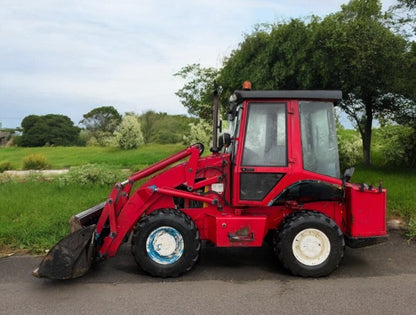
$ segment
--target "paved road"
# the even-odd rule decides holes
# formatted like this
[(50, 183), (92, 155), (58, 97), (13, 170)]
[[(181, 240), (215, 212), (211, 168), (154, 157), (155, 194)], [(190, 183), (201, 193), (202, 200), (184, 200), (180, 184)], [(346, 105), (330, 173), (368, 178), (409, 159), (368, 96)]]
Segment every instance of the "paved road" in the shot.
[(270, 247), (250, 249), (223, 249), (208, 247), (203, 248), (200, 261), (193, 271), (177, 279), (162, 279), (149, 277), (139, 270), (130, 254), (128, 246), (123, 246), (117, 256), (96, 266), (91, 272), (82, 278), (68, 281), (53, 281), (33, 278), (30, 273), (40, 261), (41, 257), (25, 256), (14, 256), (0, 259), (0, 314), (190, 314), (409, 314), (416, 314), (416, 242), (408, 243), (398, 232), (392, 232), (387, 243), (363, 249), (347, 249), (340, 268), (329, 277), (317, 279), (305, 279), (290, 276), (276, 264)]

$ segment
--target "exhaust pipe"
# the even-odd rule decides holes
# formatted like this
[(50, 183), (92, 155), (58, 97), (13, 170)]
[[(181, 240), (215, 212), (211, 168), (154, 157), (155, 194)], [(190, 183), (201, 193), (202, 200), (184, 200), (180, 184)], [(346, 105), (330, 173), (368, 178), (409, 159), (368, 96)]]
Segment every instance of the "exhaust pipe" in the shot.
[(219, 98), (218, 91), (216, 90), (214, 91), (213, 104), (213, 145), (210, 150), (211, 152), (215, 153), (219, 152), (220, 148), (219, 149), (217, 145), (218, 141), (218, 137), (217, 133), (218, 125), (218, 108)]

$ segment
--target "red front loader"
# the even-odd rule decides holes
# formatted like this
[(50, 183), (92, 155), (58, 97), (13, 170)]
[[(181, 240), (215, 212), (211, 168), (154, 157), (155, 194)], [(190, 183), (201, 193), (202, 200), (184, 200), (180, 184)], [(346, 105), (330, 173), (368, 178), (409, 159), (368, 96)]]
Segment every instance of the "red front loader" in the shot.
[[(341, 99), (341, 91), (262, 91), (238, 90), (230, 99), (229, 119), (230, 132), (222, 134), (217, 142), (217, 121), (215, 113), (212, 155), (201, 157), (203, 145), (196, 144), (130, 176), (126, 181), (116, 184), (106, 201), (73, 217), (71, 221), (72, 233), (54, 246), (34, 272), (35, 276), (56, 279), (76, 278), (85, 274), (93, 263), (115, 255), (121, 244), (131, 236), (132, 252), (139, 266), (151, 276), (174, 277), (190, 270), (198, 259), (202, 240), (208, 241), (219, 247), (260, 247), (265, 240), (271, 239), (278, 259), (283, 266), (295, 275), (316, 277), (328, 275), (338, 266), (343, 256), (345, 246), (360, 247), (382, 242), (386, 239), (386, 192), (383, 188), (348, 183), (354, 169), (348, 170), (340, 177), (334, 115), (334, 102)], [(135, 182), (146, 177), (147, 182), (136, 189), (132, 189)], [(218, 96), (214, 97), (214, 113), (218, 104)]]

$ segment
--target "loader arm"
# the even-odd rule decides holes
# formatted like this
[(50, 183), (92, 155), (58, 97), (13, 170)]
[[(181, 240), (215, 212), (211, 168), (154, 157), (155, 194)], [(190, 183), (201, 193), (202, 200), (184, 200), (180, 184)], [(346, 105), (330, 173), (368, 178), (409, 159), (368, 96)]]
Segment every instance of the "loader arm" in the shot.
[(154, 194), (155, 190), (146, 183), (144, 184), (131, 195), (132, 186), (138, 181), (155, 174), (160, 171), (188, 157), (188, 161), (182, 164), (182, 168), (186, 168), (186, 175), (182, 170), (183, 176), (177, 176), (180, 172), (176, 173), (177, 181), (185, 182), (188, 189), (192, 189), (195, 180), (196, 166), (199, 158), (203, 151), (203, 145), (198, 143), (187, 148), (151, 166), (133, 174), (124, 182), (115, 185), (108, 198), (102, 213), (97, 223), (95, 234), (95, 240), (99, 239), (106, 223), (108, 222), (110, 227), (110, 231), (108, 235), (103, 238), (103, 243), (99, 249), (99, 257), (110, 256), (114, 256), (127, 233), (131, 231), (137, 221), (147, 208), (159, 198), (161, 194)]
[[(133, 174), (125, 181), (115, 185), (105, 203), (91, 208), (71, 218), (71, 227), (72, 233), (60, 241), (49, 251), (40, 264), (33, 272), (33, 276), (55, 279), (67, 279), (79, 277), (88, 272), (96, 256), (101, 259), (107, 256), (114, 256), (126, 235), (131, 231), (137, 221), (149, 207), (157, 201), (163, 199), (165, 204), (173, 206), (172, 196), (192, 197), (197, 200), (205, 202), (212, 203), (215, 197), (205, 196), (198, 196), (188, 192), (172, 189), (181, 184), (185, 184), (189, 191), (193, 189), (199, 157), (203, 152), (203, 145), (197, 143), (151, 166)], [(172, 169), (161, 174), (175, 172), (175, 180), (160, 188), (156, 188), (155, 184), (160, 182), (152, 179), (131, 194), (132, 187), (137, 181), (155, 174), (168, 167)], [(189, 160), (171, 168), (176, 163), (184, 159), (189, 156)], [(169, 175), (162, 176), (160, 173), (157, 177), (169, 178)], [(103, 228), (109, 226), (109, 231)]]
[[(191, 153), (188, 161), (174, 166), (155, 176), (150, 179), (140, 187), (126, 199), (119, 199), (124, 203), (121, 210), (117, 213), (117, 209), (121, 206), (108, 201), (97, 224), (96, 238), (98, 239), (103, 228), (106, 222), (110, 221), (110, 232), (104, 239), (102, 246), (98, 248), (99, 252), (99, 257), (115, 256), (119, 247), (127, 234), (131, 232), (137, 222), (143, 214), (147, 214), (157, 209), (164, 208), (175, 208), (174, 197), (197, 201), (220, 208), (223, 207), (224, 201), (215, 194), (200, 194), (194, 191), (215, 182), (223, 180), (218, 170), (203, 180), (196, 182), (195, 177), (198, 171), (209, 165), (210, 167), (219, 169), (228, 163), (220, 155), (208, 157), (208, 160), (200, 159), (198, 147), (191, 147)], [(131, 176), (136, 180), (144, 177), (136, 175)], [(186, 190), (177, 188), (186, 186)], [(113, 220), (113, 227), (111, 227), (111, 220)], [(117, 193), (112, 194), (117, 196)]]

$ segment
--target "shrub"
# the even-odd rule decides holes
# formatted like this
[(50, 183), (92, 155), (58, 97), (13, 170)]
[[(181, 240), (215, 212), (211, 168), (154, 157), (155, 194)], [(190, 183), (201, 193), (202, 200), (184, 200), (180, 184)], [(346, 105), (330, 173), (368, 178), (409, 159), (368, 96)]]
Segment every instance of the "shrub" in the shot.
[(416, 215), (412, 215), (409, 221), (409, 229), (406, 235), (410, 238), (412, 239), (416, 237)]
[(121, 149), (134, 149), (144, 144), (143, 136), (140, 123), (137, 118), (133, 115), (127, 115), (123, 117), (123, 118), (118, 128), (116, 129), (115, 134), (116, 141)]
[(355, 165), (362, 159), (362, 143), (360, 138), (358, 135), (352, 134), (338, 133), (337, 138), (338, 136), (338, 145), (340, 166), (341, 170), (346, 169)]
[(31, 154), (23, 158), (23, 169), (26, 170), (40, 170), (49, 168), (49, 164), (48, 164), (44, 155), (40, 154)]
[(13, 145), (17, 146), (21, 146), (22, 140), (22, 136), (20, 135), (13, 135), (12, 138)]
[(94, 133), (92, 133), (87, 131), (83, 133), (81, 137), (81, 141), (87, 146), (96, 146), (109, 147), (113, 147), (117, 146), (116, 139), (115, 141), (115, 137), (112, 133), (106, 132), (102, 132), (98, 131)]
[(1, 173), (8, 170), (12, 170), (13, 168), (13, 167), (10, 161), (3, 161), (1, 162), (0, 163), (0, 173)]
[(384, 157), (384, 164), (389, 165), (395, 166), (416, 167), (416, 134), (414, 128), (397, 125), (391, 125), (385, 127), (381, 129), (381, 135), (384, 140), (384, 144), (382, 149), (382, 153)]
[(81, 166), (71, 167), (68, 173), (61, 176), (57, 179), (60, 185), (63, 186), (74, 183), (81, 185), (96, 184), (104, 186), (105, 185), (110, 185), (114, 184), (118, 181), (125, 177), (123, 173), (118, 170), (112, 170), (102, 166), (94, 164), (87, 164)]
[(197, 123), (191, 123), (189, 124), (190, 128), (190, 130), (189, 134), (183, 137), (183, 141), (185, 145), (191, 145), (198, 142), (203, 144), (206, 148), (210, 148), (212, 145), (212, 126), (206, 121), (202, 119)]

